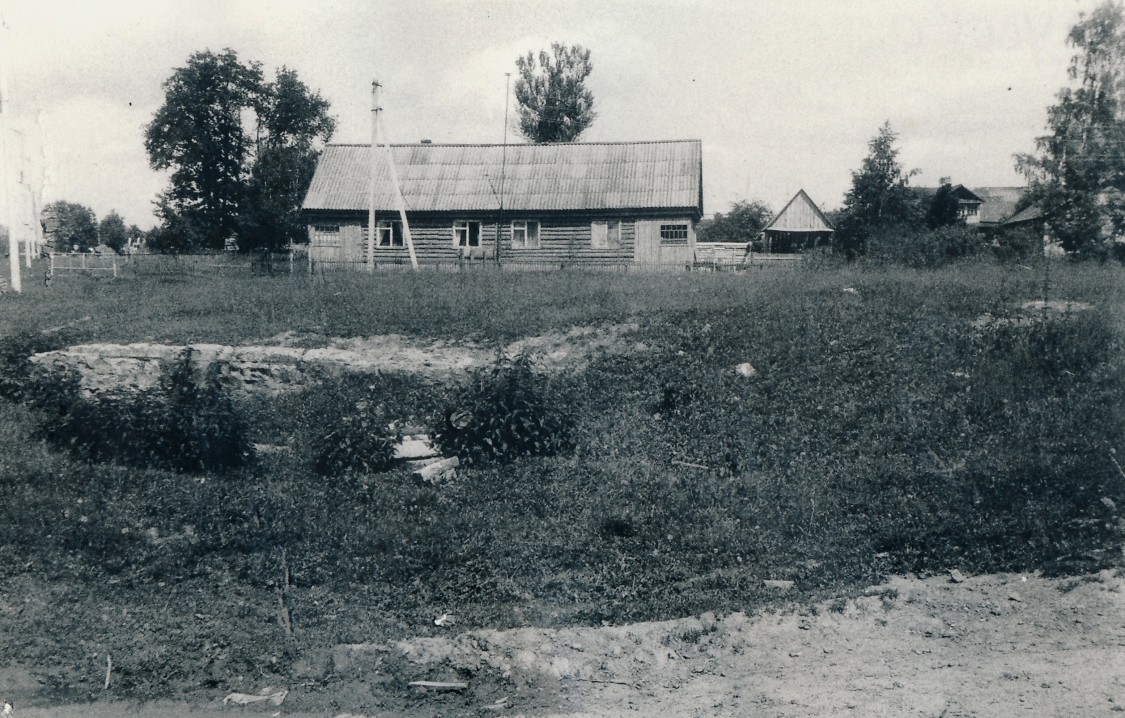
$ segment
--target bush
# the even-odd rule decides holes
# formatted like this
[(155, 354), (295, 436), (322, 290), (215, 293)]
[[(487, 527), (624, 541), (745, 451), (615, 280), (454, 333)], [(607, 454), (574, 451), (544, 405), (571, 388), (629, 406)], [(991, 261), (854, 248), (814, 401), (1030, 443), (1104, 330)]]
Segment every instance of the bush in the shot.
[(1028, 227), (1016, 227), (999, 231), (994, 236), (992, 247), (993, 253), (998, 259), (1012, 261), (1022, 261), (1043, 254), (1043, 239), (1041, 231)]
[(555, 454), (571, 446), (573, 420), (569, 403), (549, 378), (537, 371), (531, 358), (523, 353), (512, 359), (501, 357), (490, 367), (475, 371), (468, 384), (455, 393), (452, 405), (445, 410), (433, 432), (435, 440), (443, 451), (453, 453), (468, 463), (510, 462), (518, 457)]
[(67, 337), (60, 333), (44, 333), (31, 328), (26, 328), (3, 338), (0, 342), (0, 398), (18, 402), (28, 399), (34, 384), (31, 357), (38, 353), (60, 349), (68, 344)]
[(983, 235), (976, 229), (963, 224), (956, 224), (920, 232), (907, 229), (888, 230), (874, 233), (868, 240), (867, 253), (869, 257), (919, 269), (941, 267), (957, 259), (973, 256), (982, 252), (986, 244)]
[(92, 462), (117, 462), (144, 468), (158, 468), (186, 472), (221, 473), (240, 468), (248, 463), (252, 454), (246, 425), (221, 381), (223, 366), (217, 363), (208, 366), (201, 384), (190, 347), (167, 369), (157, 389), (132, 395), (89, 395), (82, 390), (78, 376), (73, 373), (55, 373), (38, 380), (34, 397), (36, 405), (46, 413), (36, 433), (40, 438), (79, 457)]
[(385, 470), (390, 467), (394, 459), (395, 447), (401, 439), (401, 434), (388, 416), (385, 406), (373, 396), (355, 403), (352, 411), (343, 415), (322, 430), (315, 440), (313, 451), (315, 472), (323, 476), (341, 476), (348, 473), (371, 473)]

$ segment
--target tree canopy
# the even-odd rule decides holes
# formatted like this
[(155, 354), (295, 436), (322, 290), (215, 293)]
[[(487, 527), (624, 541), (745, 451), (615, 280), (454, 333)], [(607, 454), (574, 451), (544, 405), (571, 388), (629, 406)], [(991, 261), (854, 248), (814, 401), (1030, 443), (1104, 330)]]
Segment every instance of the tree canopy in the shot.
[(1068, 69), (1071, 85), (1058, 91), (1056, 104), (1048, 109), (1047, 134), (1036, 140), (1037, 154), (1016, 155), (1016, 165), (1029, 178), (1031, 198), (1038, 203), (1046, 215), (1049, 228), (1067, 251), (1084, 252), (1125, 234), (1125, 10), (1119, 2), (1107, 1), (1088, 16), (1082, 15), (1068, 35), (1067, 41), (1075, 50)]
[(521, 134), (534, 143), (575, 141), (596, 119), (592, 92), (584, 84), (593, 69), (589, 51), (578, 45), (567, 47), (557, 42), (551, 44), (551, 52), (541, 50), (537, 56), (530, 51), (516, 60), (519, 75), (515, 87)]
[(942, 177), (938, 188), (930, 199), (926, 215), (926, 223), (929, 228), (933, 229), (958, 223), (961, 219), (959, 212), (959, 202), (948, 177)]
[(122, 217), (115, 211), (111, 211), (101, 221), (98, 226), (98, 236), (99, 242), (111, 248), (117, 253), (121, 253), (128, 240), (128, 230)]
[(280, 68), (274, 82), (266, 82), (259, 62), (242, 63), (232, 49), (220, 53), (196, 52), (164, 82), (165, 101), (147, 127), (145, 144), (153, 169), (171, 170), (170, 187), (157, 198), (157, 212), (163, 222), (156, 245), (165, 250), (185, 250), (198, 247), (221, 248), (229, 237), (238, 235), (240, 248), (277, 248), (301, 236), (296, 216), (319, 151), (336, 128), (326, 101), (302, 83), (292, 69)]
[(916, 227), (920, 222), (921, 208), (917, 197), (909, 187), (909, 180), (918, 170), (904, 171), (898, 160), (897, 135), (887, 121), (868, 144), (869, 151), (859, 170), (852, 173), (852, 186), (848, 191), (837, 221), (836, 247), (851, 256), (864, 253), (868, 238), (873, 234), (897, 227)]
[(247, 182), (247, 201), (240, 221), (240, 244), (249, 249), (278, 249), (294, 242), (303, 241), (305, 230), (300, 214), (300, 205), (314, 173), (320, 148), (335, 132), (335, 120), (328, 115), (329, 103), (299, 80), (295, 71), (282, 67), (277, 74), (277, 80), (264, 88), (259, 109), (256, 157)]
[(55, 245), (58, 250), (64, 252), (73, 250), (84, 251), (98, 244), (98, 227), (94, 211), (85, 205), (60, 200), (46, 205), (43, 210), (44, 215), (53, 214), (57, 223), (55, 233)]
[(772, 218), (773, 214), (770, 208), (765, 203), (755, 200), (736, 201), (727, 214), (716, 213), (714, 218), (700, 223), (697, 233), (698, 242), (749, 242), (759, 235)]

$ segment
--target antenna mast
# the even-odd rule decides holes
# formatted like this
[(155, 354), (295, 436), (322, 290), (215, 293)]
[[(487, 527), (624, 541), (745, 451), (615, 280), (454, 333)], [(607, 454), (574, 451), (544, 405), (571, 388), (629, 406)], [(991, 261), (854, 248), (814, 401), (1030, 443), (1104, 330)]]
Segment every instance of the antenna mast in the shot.
[(506, 175), (506, 156), (508, 132), (508, 124), (510, 89), (510, 72), (506, 74), (505, 106), (503, 127), (502, 160), (499, 200), (499, 210), (496, 235), (495, 258), (496, 264), (500, 266), (501, 260), (502, 226), (503, 221)]

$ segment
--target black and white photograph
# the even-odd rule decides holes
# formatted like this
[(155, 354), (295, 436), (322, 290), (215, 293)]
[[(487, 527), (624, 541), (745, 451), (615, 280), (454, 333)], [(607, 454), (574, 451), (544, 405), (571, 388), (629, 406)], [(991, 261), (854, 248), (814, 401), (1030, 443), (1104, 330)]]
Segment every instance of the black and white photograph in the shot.
[(334, 718), (901, 717), (1110, 716), (1125, 712), (1125, 0), (0, 0), (0, 718)]

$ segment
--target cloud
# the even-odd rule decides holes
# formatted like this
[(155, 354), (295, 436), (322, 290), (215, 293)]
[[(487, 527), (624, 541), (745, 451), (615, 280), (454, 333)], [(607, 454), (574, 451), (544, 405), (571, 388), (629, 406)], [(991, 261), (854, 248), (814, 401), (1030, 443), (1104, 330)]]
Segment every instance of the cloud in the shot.
[[(132, 107), (97, 96), (78, 95), (43, 112), (45, 172), (48, 184), (44, 189), (44, 202), (63, 200), (81, 203), (91, 207), (100, 218), (114, 209), (128, 222), (149, 228), (153, 222), (151, 202), (164, 185), (164, 176), (150, 170), (143, 146), (143, 129), (156, 107)], [(89, 122), (91, 117), (100, 118), (96, 125)]]
[(13, 100), (28, 122), (40, 106), (48, 116), (60, 190), (103, 213), (112, 207), (139, 223), (164, 180), (148, 168), (140, 130), (162, 100), (161, 82), (194, 51), (233, 47), (242, 59), (262, 61), (268, 73), (284, 63), (329, 100), (339, 121), (337, 141), (366, 142), (370, 136), (370, 81), (382, 80), (386, 126), (393, 141), (496, 142), (502, 138), (505, 72), (515, 72), (515, 57), (557, 41), (582, 44), (591, 50), (595, 70), (589, 80), (599, 116), (585, 140), (703, 138), (706, 210), (723, 212), (732, 200), (757, 197), (778, 205), (802, 186), (827, 208), (839, 204), (872, 136), (885, 119), (900, 132), (903, 164), (923, 169), (926, 183), (947, 174), (969, 185), (1017, 183), (1010, 154), (1030, 149), (1057, 89), (1066, 82), (1066, 33), (1077, 17), (1101, 0), (945, 0), (940, 3), (813, 0), (652, 0), (540, 2), (533, 0), (369, 0), (239, 0), (80, 2), (76, 0), (21, 0), (10, 7)]

